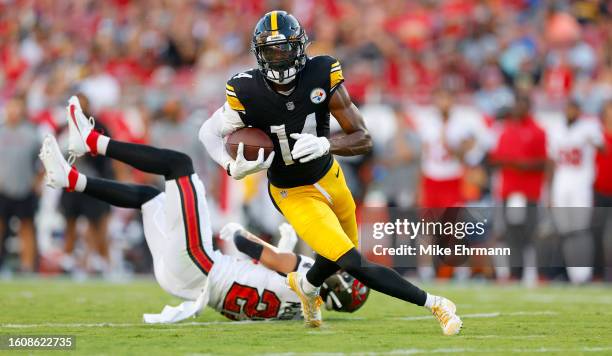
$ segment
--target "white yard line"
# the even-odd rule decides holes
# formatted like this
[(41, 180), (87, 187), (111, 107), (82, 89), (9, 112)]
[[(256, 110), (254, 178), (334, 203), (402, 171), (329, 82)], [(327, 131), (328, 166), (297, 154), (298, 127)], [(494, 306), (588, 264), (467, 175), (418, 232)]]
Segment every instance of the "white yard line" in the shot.
[(49, 323), (27, 324), (20, 324), (14, 323), (0, 324), (0, 328), (12, 328), (16, 329), (27, 328), (57, 327), (58, 328), (78, 328), (82, 327), (89, 328), (101, 328), (105, 327), (116, 328), (128, 327), (151, 326), (168, 326), (177, 327), (200, 326), (219, 325), (223, 326), (236, 325), (245, 325), (255, 323), (251, 321), (229, 321), (225, 322), (219, 321), (214, 321), (212, 322), (192, 322), (169, 324), (155, 324), (135, 323), (111, 323), (113, 322), (105, 323)]
[(530, 354), (537, 353), (550, 353), (554, 352), (558, 353), (579, 352), (583, 353), (594, 352), (603, 352), (612, 351), (612, 346), (605, 346), (603, 347), (587, 347), (565, 348), (548, 347), (532, 348), (449, 348), (427, 349), (414, 348), (410, 349), (400, 349), (383, 352), (368, 352), (346, 353), (272, 353), (260, 354), (266, 356), (293, 356), (300, 355), (329, 356), (367, 356), (390, 355), (411, 355), (420, 354), (439, 353), (443, 354), (450, 353), (484, 353), (488, 354), (503, 353), (526, 353)]
[[(528, 311), (519, 311), (515, 312), (510, 312), (506, 313), (498, 312), (480, 313), (468, 314), (457, 314), (462, 318), (492, 318), (504, 316), (527, 316), (550, 315), (555, 315), (558, 313), (551, 311), (536, 311), (532, 312)], [(410, 316), (408, 317), (401, 317), (397, 319), (402, 320), (411, 321), (418, 320), (427, 320), (433, 318), (433, 316)]]
[(526, 294), (520, 298), (528, 302), (547, 303), (559, 302), (562, 303), (572, 303), (605, 304), (612, 304), (612, 296), (597, 296), (595, 297), (591, 296), (567, 295), (553, 295), (531, 294)]
[[(577, 352), (603, 352), (612, 350), (612, 346), (607, 346), (603, 347), (587, 347), (565, 348), (550, 347), (530, 348), (450, 348), (430, 349), (432, 350), (423, 349), (393, 350), (388, 354), (397, 355), (408, 355), (426, 353), (484, 353), (488, 354), (501, 353), (527, 353), (531, 354), (536, 353), (551, 353), (556, 352), (560, 353)], [(367, 354), (373, 356), (375, 354)]]
[[(113, 328), (132, 327), (137, 327), (151, 325), (155, 325), (179, 327), (200, 326), (221, 325), (223, 326), (246, 325), (258, 322), (251, 321), (243, 321), (239, 322), (233, 321), (215, 321), (211, 322), (189, 322), (170, 324), (156, 324), (134, 323), (115, 323), (111, 322), (93, 323), (40, 323), (28, 324), (12, 323), (0, 324), (0, 328), (24, 329), (31, 328), (53, 327), (58, 328), (100, 328), (109, 327)], [(549, 315), (556, 315), (556, 312), (548, 311), (538, 311), (532, 312), (526, 311), (508, 312), (508, 313), (497, 312), (466, 314), (459, 314), (463, 318), (490, 318), (506, 316), (526, 316)], [(409, 321), (422, 320), (427, 320), (432, 318), (432, 316), (411, 316), (407, 317), (401, 317), (396, 319)], [(349, 318), (353, 320), (364, 319), (362, 318)]]

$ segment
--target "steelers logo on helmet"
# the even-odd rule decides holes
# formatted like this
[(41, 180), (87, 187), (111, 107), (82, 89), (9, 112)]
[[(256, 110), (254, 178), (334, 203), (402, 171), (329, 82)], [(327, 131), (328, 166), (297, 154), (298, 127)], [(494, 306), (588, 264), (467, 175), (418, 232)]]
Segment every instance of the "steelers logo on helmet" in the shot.
[(321, 88), (316, 88), (311, 91), (310, 95), (310, 99), (313, 103), (318, 104), (322, 103), (326, 98), (326, 91)]
[(308, 38), (304, 30), (295, 17), (284, 11), (271, 11), (262, 17), (256, 25), (253, 33), (252, 44), (252, 50), (256, 57), (259, 69), (264, 76), (269, 80), (278, 84), (287, 84), (294, 80), (299, 72), (304, 68), (306, 61), (305, 49), (308, 42)]

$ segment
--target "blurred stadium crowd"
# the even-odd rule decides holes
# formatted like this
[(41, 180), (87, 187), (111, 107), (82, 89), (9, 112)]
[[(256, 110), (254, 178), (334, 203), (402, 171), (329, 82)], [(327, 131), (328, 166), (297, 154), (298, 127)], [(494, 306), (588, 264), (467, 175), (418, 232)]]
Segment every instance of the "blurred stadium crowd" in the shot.
[[(612, 1), (477, 0), (419, 1), (373, 0), (298, 0), (294, 1), (222, 0), (4, 0), (0, 2), (0, 258), (3, 272), (144, 271), (150, 268), (137, 212), (115, 209), (69, 193), (59, 194), (44, 187), (36, 157), (42, 133), (63, 133), (67, 98), (77, 92), (89, 101), (89, 110), (106, 132), (118, 139), (178, 149), (191, 155), (208, 189), (216, 231), (228, 221), (239, 221), (258, 233), (273, 237), (282, 218), (270, 204), (262, 175), (235, 182), (210, 160), (197, 138), (198, 127), (224, 100), (224, 83), (231, 75), (256, 65), (250, 50), (252, 27), (265, 12), (278, 8), (291, 12), (303, 23), (312, 42), (308, 54), (331, 54), (341, 61), (348, 90), (364, 114), (376, 147), (371, 155), (341, 161), (359, 206), (433, 207), (470, 205), (523, 207), (574, 206), (612, 206), (612, 46)], [(77, 162), (81, 172), (128, 181), (158, 184), (156, 179), (119, 164), (98, 157)], [(604, 236), (610, 215), (594, 214), (584, 226), (573, 225), (557, 234), (571, 234), (573, 230), (588, 231), (601, 267), (605, 258)], [(540, 232), (537, 214), (528, 209), (531, 219), (515, 224), (510, 220), (497, 232), (528, 241)], [(575, 134), (564, 123), (575, 118), (588, 123)], [(558, 172), (559, 167), (570, 164), (578, 174)], [(572, 139), (576, 147), (560, 147)], [(607, 278), (600, 269), (594, 277)]]

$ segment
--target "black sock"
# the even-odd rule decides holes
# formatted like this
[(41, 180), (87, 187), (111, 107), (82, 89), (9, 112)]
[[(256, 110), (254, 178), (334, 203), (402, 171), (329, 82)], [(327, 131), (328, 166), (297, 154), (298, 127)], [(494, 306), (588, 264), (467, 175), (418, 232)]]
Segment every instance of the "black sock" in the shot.
[(337, 272), (340, 268), (335, 262), (331, 261), (320, 255), (316, 255), (314, 265), (310, 268), (306, 274), (306, 278), (310, 284), (317, 287), (321, 286), (325, 280)]
[(237, 231), (234, 236), (234, 241), (236, 246), (239, 251), (243, 253), (256, 260), (259, 260), (263, 251), (263, 245), (257, 243), (245, 237)]
[(142, 205), (162, 192), (151, 186), (140, 185), (120, 183), (115, 181), (98, 178), (87, 177), (87, 183), (83, 193), (108, 203), (114, 206), (128, 208), (140, 209)]
[[(365, 261), (357, 250), (353, 248), (343, 256), (339, 258), (337, 262), (340, 267), (357, 279), (370, 288), (383, 293), (409, 302), (420, 306), (424, 306), (427, 298), (427, 293), (404, 279), (395, 271), (386, 267)], [(364, 265), (368, 262), (368, 266)]]
[(162, 175), (168, 180), (176, 179), (183, 176), (188, 176), (194, 173), (192, 161), (189, 156), (181, 152), (167, 149), (162, 149), (146, 145), (127, 143), (110, 139), (105, 156), (118, 160), (144, 172)]

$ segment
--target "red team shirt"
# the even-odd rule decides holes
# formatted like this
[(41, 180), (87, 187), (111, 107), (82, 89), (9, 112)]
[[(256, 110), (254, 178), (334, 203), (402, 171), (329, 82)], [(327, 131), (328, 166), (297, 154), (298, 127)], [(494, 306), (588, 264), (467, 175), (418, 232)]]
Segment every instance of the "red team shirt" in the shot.
[(612, 132), (609, 131), (604, 133), (605, 149), (604, 151), (599, 150), (596, 156), (596, 177), (594, 185), (595, 192), (605, 195), (612, 195)]
[[(518, 121), (506, 121), (503, 125), (496, 149), (492, 153), (492, 160), (516, 160), (529, 161), (547, 158), (546, 136), (544, 130), (539, 127), (531, 117)], [(502, 199), (506, 200), (511, 193), (523, 193), (529, 202), (536, 202), (540, 199), (544, 178), (544, 171), (524, 171), (505, 167), (500, 170), (501, 178), (500, 195)]]

